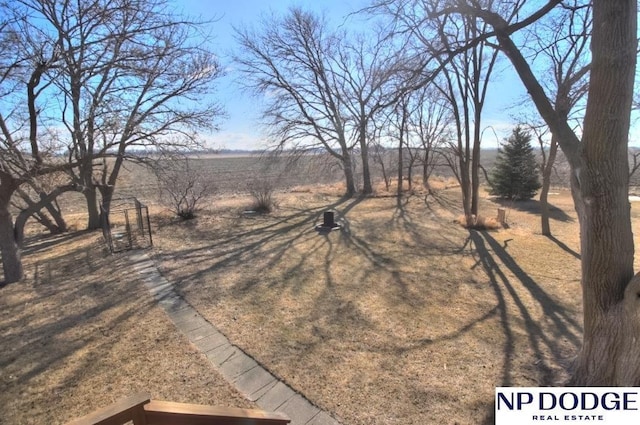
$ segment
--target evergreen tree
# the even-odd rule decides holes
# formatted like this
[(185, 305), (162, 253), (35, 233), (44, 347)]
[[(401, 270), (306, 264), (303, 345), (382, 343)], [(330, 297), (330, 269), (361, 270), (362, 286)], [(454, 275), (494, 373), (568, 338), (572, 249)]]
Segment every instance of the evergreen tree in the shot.
[(537, 190), (541, 187), (538, 176), (538, 168), (532, 146), (530, 145), (531, 135), (527, 132), (517, 125), (514, 129), (512, 134), (499, 151), (496, 162), (491, 174), (491, 193), (507, 199), (516, 200), (524, 200), (531, 199), (535, 194)]

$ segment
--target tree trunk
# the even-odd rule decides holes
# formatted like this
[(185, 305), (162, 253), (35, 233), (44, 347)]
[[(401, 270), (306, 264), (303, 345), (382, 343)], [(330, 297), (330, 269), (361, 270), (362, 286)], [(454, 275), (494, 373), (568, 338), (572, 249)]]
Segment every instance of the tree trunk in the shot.
[(401, 105), (401, 119), (399, 131), (398, 156), (398, 180), (397, 193), (398, 199), (399, 201), (403, 191), (403, 178), (404, 159), (403, 146), (405, 138), (407, 125), (408, 113), (408, 106), (405, 101), (402, 101)]
[(407, 173), (408, 189), (410, 193), (413, 189), (412, 185), (413, 175), (413, 168), (415, 160), (415, 156), (411, 156), (411, 152), (409, 148), (409, 156), (410, 154), (409, 162), (407, 168)]
[(54, 202), (49, 202), (45, 207), (55, 222), (55, 226), (57, 227), (57, 232), (62, 233), (68, 231), (68, 227), (66, 221), (65, 221), (60, 208), (57, 202), (54, 206)]
[(15, 238), (12, 216), (9, 211), (9, 196), (0, 196), (0, 251), (2, 259), (4, 278), (4, 283), (13, 283), (19, 281), (23, 276), (23, 269), (21, 259), (20, 250)]
[(400, 136), (398, 146), (398, 169), (397, 180), (398, 178), (397, 187), (397, 195), (399, 199), (402, 194), (403, 188), (403, 179), (404, 175), (403, 170), (404, 166), (403, 149), (403, 132), (401, 129)]
[(88, 230), (92, 230), (99, 229), (101, 226), (100, 216), (101, 218), (100, 210), (98, 206), (97, 188), (92, 184), (84, 187), (83, 194), (85, 197), (87, 205), (88, 220), (87, 227)]
[(580, 216), (583, 300), (584, 308), (584, 329), (583, 346), (577, 360), (575, 372), (571, 384), (589, 386), (640, 386), (640, 366), (637, 360), (640, 331), (640, 277), (633, 278), (634, 247), (628, 196), (628, 136), (636, 57), (636, 0), (595, 0), (593, 10), (593, 33), (591, 47), (593, 57), (588, 100), (584, 123), (582, 158), (582, 169), (574, 169), (579, 185), (583, 212)]
[(430, 153), (429, 149), (425, 148), (425, 150), (422, 161), (423, 161), (423, 168), (422, 172), (423, 186), (427, 189), (429, 189), (429, 184), (428, 180), (430, 176), (429, 175), (429, 167)]
[(383, 177), (386, 191), (388, 192), (390, 188), (390, 176), (387, 176), (386, 169), (382, 160), (381, 162), (381, 170)]
[(549, 155), (545, 164), (542, 174), (542, 186), (540, 194), (541, 218), (541, 225), (542, 235), (547, 236), (551, 236), (548, 198), (548, 194), (550, 189), (551, 175), (558, 148), (558, 145), (556, 136), (552, 135), (549, 151)]
[[(630, 225), (628, 189), (624, 187), (610, 188), (605, 192), (601, 192), (603, 183), (609, 187), (618, 177), (590, 180), (604, 169), (599, 167), (589, 170), (590, 178), (581, 178), (581, 186), (576, 207), (580, 221), (584, 328), (583, 345), (576, 361), (570, 385), (581, 386), (640, 386), (640, 368), (636, 357), (640, 347), (638, 340), (640, 335), (640, 277), (633, 278), (633, 259), (634, 249)], [(615, 174), (614, 170), (609, 168), (608, 173)]]
[(471, 206), (470, 210), (471, 214), (477, 217), (479, 210), (479, 193), (480, 181), (479, 177), (480, 159), (481, 151), (480, 147), (481, 137), (480, 125), (481, 113), (480, 115), (481, 108), (479, 105), (475, 105), (476, 109), (474, 127), (474, 140), (472, 149), (471, 164)]
[(367, 195), (373, 193), (370, 171), (368, 153), (368, 149), (366, 137), (366, 123), (365, 119), (361, 118), (359, 141), (360, 146), (362, 163), (363, 171), (363, 193)]
[[(52, 220), (44, 211), (41, 210), (33, 214), (33, 218), (44, 227), (49, 231), (49, 233), (53, 235), (62, 233), (62, 231)], [(15, 234), (18, 235), (18, 230), (15, 228)], [(16, 237), (16, 240), (21, 240), (21, 237)], [(22, 231), (23, 233), (23, 228)]]
[(71, 191), (76, 191), (77, 187), (74, 185), (67, 185), (65, 186), (60, 186), (56, 188), (50, 193), (45, 195), (41, 193), (40, 201), (31, 205), (26, 209), (20, 212), (15, 219), (14, 228), (14, 233), (16, 242), (20, 247), (23, 241), (24, 227), (29, 217), (36, 212), (39, 211), (47, 205), (51, 205), (60, 194)]
[(104, 216), (105, 212), (107, 215), (110, 211), (110, 207), (112, 202), (115, 189), (113, 186), (100, 186), (99, 188), (101, 196), (102, 202), (102, 207), (100, 213), (100, 223), (102, 224), (106, 218)]
[(373, 193), (373, 191), (369, 165), (368, 154), (366, 144), (361, 152), (362, 159), (363, 165), (362, 163), (363, 171), (363, 194), (369, 194)]
[(351, 157), (348, 151), (345, 153), (343, 153), (343, 159), (342, 164), (345, 177), (346, 187), (346, 196), (353, 196), (356, 192), (356, 188), (352, 162)]
[(472, 219), (471, 204), (471, 184), (470, 179), (468, 162), (460, 154), (459, 158), (460, 172), (460, 182), (462, 198), (463, 210), (467, 224), (471, 224)]
[(387, 175), (387, 173), (384, 161), (384, 156), (387, 152), (383, 152), (381, 155), (378, 151), (376, 154), (377, 161), (375, 162), (379, 163), (385, 186), (385, 190), (389, 192), (390, 184), (390, 176)]
[[(20, 212), (15, 221), (15, 227), (16, 239), (21, 246), (22, 237), (24, 230), (24, 226), (28, 217), (32, 216), (52, 234), (58, 234), (67, 231), (67, 225), (58, 206), (53, 205), (55, 200), (50, 200), (48, 196), (45, 192), (40, 190), (33, 184), (31, 184), (32, 188), (37, 191), (40, 201), (36, 202), (30, 198), (28, 194), (19, 188), (15, 191), (27, 205), (26, 209)], [(41, 209), (45, 209), (51, 215), (50, 219)], [(28, 211), (27, 217), (22, 217), (24, 211)]]
[(593, 0), (593, 30), (591, 42), (592, 62), (582, 141), (578, 140), (575, 134), (552, 106), (523, 56), (505, 31), (505, 21), (490, 12), (482, 15), (492, 22), (500, 45), (506, 52), (546, 123), (558, 137), (558, 141), (571, 166), (572, 193), (580, 222), (583, 308), (584, 326), (583, 345), (576, 362), (571, 384), (582, 386), (640, 386), (640, 366), (637, 361), (640, 341), (640, 277), (633, 278), (634, 245), (630, 217), (630, 204), (628, 198), (628, 139), (636, 62), (637, 0)]

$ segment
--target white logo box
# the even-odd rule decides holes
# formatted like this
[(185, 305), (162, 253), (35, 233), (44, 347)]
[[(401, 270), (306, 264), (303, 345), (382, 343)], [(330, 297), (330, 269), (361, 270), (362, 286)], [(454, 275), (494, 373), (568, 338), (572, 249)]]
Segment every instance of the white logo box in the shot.
[(495, 395), (495, 425), (564, 424), (595, 424), (636, 425), (640, 424), (640, 387), (497, 387)]

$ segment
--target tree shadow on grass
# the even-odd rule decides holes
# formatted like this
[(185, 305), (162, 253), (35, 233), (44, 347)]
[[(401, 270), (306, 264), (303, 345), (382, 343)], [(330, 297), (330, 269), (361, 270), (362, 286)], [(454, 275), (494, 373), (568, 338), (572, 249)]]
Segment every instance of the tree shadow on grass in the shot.
[[(505, 336), (504, 349), (504, 361), (502, 385), (509, 386), (513, 384), (511, 359), (515, 348), (515, 338), (511, 316), (515, 315), (523, 320), (530, 346), (538, 360), (539, 385), (545, 386), (558, 384), (553, 365), (546, 361), (544, 355), (546, 351), (550, 352), (554, 363), (567, 367), (567, 349), (558, 342), (565, 338), (573, 351), (577, 350), (581, 342), (582, 326), (566, 312), (566, 308), (555, 300), (524, 271), (507, 251), (507, 244), (501, 244), (493, 238), (489, 232), (470, 230), (469, 234), (477, 255), (477, 266), (481, 266), (489, 278), (491, 286), (497, 299), (501, 325)], [(552, 322), (552, 334), (548, 334), (534, 318), (522, 297), (522, 289), (537, 303), (536, 307), (541, 308), (547, 320)], [(512, 282), (505, 273), (505, 269), (512, 273), (517, 280)], [(516, 306), (516, 312), (509, 312), (510, 301)]]
[(547, 238), (556, 244), (560, 248), (575, 258), (579, 260), (581, 259), (581, 255), (577, 252), (572, 249), (564, 243), (552, 235), (548, 235)]
[(81, 231), (67, 232), (56, 235), (42, 234), (25, 238), (24, 245), (22, 252), (23, 255), (35, 254), (52, 248), (56, 246), (85, 236), (94, 231), (82, 230)]
[[(535, 199), (515, 201), (500, 199), (496, 199), (495, 202), (499, 205), (507, 209), (511, 208), (522, 212), (526, 212), (535, 215), (541, 215), (542, 210), (540, 201)], [(549, 217), (554, 220), (566, 223), (575, 221), (574, 218), (567, 214), (564, 210), (549, 203), (548, 202)]]
[[(389, 224), (400, 226), (411, 237), (415, 244), (423, 248), (427, 248), (426, 253), (433, 252), (438, 254), (463, 255), (470, 242), (468, 237), (466, 237), (464, 228), (456, 226), (451, 230), (451, 217), (445, 217), (435, 208), (433, 203), (445, 208), (453, 208), (453, 211), (461, 211), (460, 206), (451, 204), (449, 197), (441, 193), (424, 197), (411, 195), (397, 199), (395, 211)], [(413, 202), (423, 202), (429, 215), (415, 218), (408, 212), (408, 205)], [(455, 236), (453, 237), (445, 232), (427, 232), (420, 226), (421, 222), (428, 222), (446, 229)], [(464, 239), (464, 243), (460, 244), (460, 239)]]
[[(195, 235), (201, 240), (208, 241), (204, 245), (195, 247), (188, 247), (169, 254), (166, 258), (181, 258), (192, 264), (206, 264), (206, 267), (198, 267), (193, 273), (184, 275), (182, 280), (195, 282), (220, 269), (232, 267), (242, 268), (243, 265), (259, 259), (270, 258), (264, 268), (273, 267), (296, 242), (305, 238), (316, 237), (315, 226), (321, 223), (323, 213), (328, 210), (335, 210), (337, 214), (337, 221), (341, 221), (345, 214), (360, 202), (363, 198), (342, 197), (332, 203), (318, 207), (297, 209), (290, 208), (291, 213), (273, 218), (267, 215), (263, 221), (255, 221), (255, 226), (246, 230), (235, 228), (227, 229), (224, 234), (209, 235), (205, 234)], [(257, 280), (235, 287), (240, 291), (249, 291), (251, 287), (261, 283)], [(293, 273), (302, 266), (304, 258), (299, 263), (293, 266), (289, 272)], [(168, 273), (174, 270), (170, 267), (164, 267)], [(158, 254), (160, 261), (164, 258), (165, 254)], [(247, 242), (239, 244), (238, 239)], [(263, 251), (268, 246), (268, 252)]]
[(451, 195), (453, 189), (444, 189), (442, 190), (438, 190), (430, 191), (424, 198), (424, 202), (427, 207), (430, 211), (434, 211), (434, 208), (431, 207), (431, 200), (435, 201), (435, 203), (447, 211), (456, 212), (462, 214), (463, 212), (457, 189), (455, 197)]
[[(3, 336), (3, 343), (0, 349), (0, 368), (10, 379), (0, 380), (0, 405), (8, 400), (43, 384), (56, 385), (56, 388), (47, 388), (37, 399), (47, 400), (62, 388), (73, 388), (91, 377), (103, 354), (112, 351), (119, 338), (118, 327), (142, 314), (154, 305), (142, 291), (146, 288), (128, 285), (125, 291), (116, 291), (116, 282), (129, 282), (126, 258), (106, 255), (102, 249), (100, 235), (80, 232), (52, 240), (34, 241), (25, 248), (25, 259), (46, 248), (53, 252), (68, 243), (80, 243), (76, 248), (62, 250), (60, 254), (47, 256), (44, 260), (30, 261), (25, 267), (26, 277), (20, 284), (0, 288), (0, 332)], [(35, 400), (28, 397), (25, 403)], [(128, 304), (132, 308), (120, 308)]]
[[(448, 214), (440, 216), (434, 207), (424, 215), (415, 215), (411, 202), (420, 202), (418, 197), (397, 198), (390, 220), (387, 215), (375, 222), (366, 222), (352, 211), (364, 198), (344, 199), (318, 207), (285, 209), (285, 214), (258, 221), (247, 229), (241, 227), (197, 247), (190, 247), (167, 254), (171, 257), (184, 257), (185, 262), (200, 263), (195, 271), (186, 272), (179, 270), (184, 263), (177, 262), (174, 268), (181, 280), (176, 285), (196, 285), (195, 295), (216, 292), (215, 287), (199, 286), (206, 277), (210, 277), (225, 268), (235, 273), (249, 262), (260, 261), (260, 267), (254, 275), (241, 277), (228, 286), (232, 296), (247, 296), (246, 301), (258, 303), (260, 310), (270, 316), (283, 307), (278, 301), (265, 303), (256, 294), (261, 284), (271, 295), (280, 290), (291, 291), (294, 297), (315, 291), (307, 313), (292, 317), (291, 328), (311, 327), (310, 335), (295, 342), (295, 355), (302, 356), (336, 340), (349, 350), (387, 355), (395, 359), (441, 342), (450, 343), (477, 329), (481, 324), (498, 319), (503, 333), (502, 361), (499, 385), (510, 385), (516, 383), (515, 374), (522, 368), (513, 361), (517, 349), (520, 321), (524, 323), (529, 343), (538, 363), (532, 373), (541, 385), (554, 383), (554, 367), (566, 359), (566, 350), (558, 341), (564, 336), (574, 348), (579, 342), (580, 326), (566, 313), (564, 308), (533, 281), (508, 253), (507, 249), (486, 232), (469, 231), (452, 226)], [(441, 285), (411, 281), (405, 265), (412, 260), (405, 254), (391, 253), (377, 241), (385, 241), (385, 226), (396, 226), (407, 233), (407, 243), (422, 256), (433, 255), (438, 258), (449, 255), (456, 261), (459, 255), (474, 257), (477, 267), (485, 273), (497, 303), (491, 298), (472, 314), (468, 313), (445, 333), (404, 338), (379, 326), (353, 298), (346, 297), (340, 292), (340, 279), (356, 279), (370, 281), (384, 276), (386, 287), (378, 286), (381, 296), (390, 296), (389, 303), (408, 306), (407, 310), (423, 308), (431, 302), (428, 290), (441, 291)], [(322, 219), (322, 211), (334, 209), (341, 231), (318, 235), (313, 229)], [(345, 255), (361, 258), (359, 269), (339, 278), (332, 264)], [(551, 333), (538, 323), (531, 306), (523, 297), (535, 299), (535, 309), (541, 309), (556, 329)], [(492, 423), (492, 401), (487, 401), (473, 410), (479, 412), (481, 423)], [(439, 221), (448, 226), (447, 232), (435, 230), (427, 233), (424, 221)], [(342, 339), (345, 327), (355, 329), (363, 336), (346, 340)], [(266, 270), (280, 268), (283, 272), (271, 281), (265, 283)], [(357, 287), (356, 297), (371, 295), (371, 287)], [(367, 332), (380, 333), (380, 339), (373, 342), (365, 338)], [(304, 242), (304, 248), (296, 251), (298, 242)], [(275, 346), (266, 349), (277, 351), (283, 348)], [(283, 261), (292, 250), (297, 252)], [(447, 197), (440, 197), (446, 206)], [(208, 305), (215, 309), (215, 300)]]

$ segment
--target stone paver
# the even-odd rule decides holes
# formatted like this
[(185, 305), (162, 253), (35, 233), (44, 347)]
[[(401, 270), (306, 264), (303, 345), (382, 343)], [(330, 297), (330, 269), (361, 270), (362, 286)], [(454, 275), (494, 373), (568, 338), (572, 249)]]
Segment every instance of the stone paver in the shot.
[(209, 359), (216, 367), (218, 369), (220, 369), (220, 366), (227, 361), (237, 353), (238, 349), (232, 345), (227, 341), (226, 343), (206, 353), (206, 355)]
[(196, 315), (183, 321), (176, 324), (179, 329), (184, 333), (204, 327), (211, 325), (200, 315)]
[(303, 396), (275, 377), (252, 358), (230, 342), (227, 338), (175, 292), (173, 286), (159, 272), (146, 253), (137, 252), (131, 255), (134, 269), (139, 273), (150, 292), (162, 307), (178, 329), (201, 351), (229, 382), (250, 400), (264, 410), (282, 412), (291, 419), (291, 425), (341, 425), (334, 418), (311, 403)]
[(287, 402), (278, 409), (288, 415), (291, 420), (291, 423), (306, 424), (314, 418), (320, 411), (319, 409), (314, 406), (305, 398), (298, 394), (293, 395)]
[(222, 373), (229, 381), (234, 382), (239, 377), (245, 373), (258, 366), (258, 363), (253, 359), (244, 353), (238, 350), (235, 354), (226, 361), (220, 365), (220, 370)]
[(341, 425), (337, 421), (325, 412), (321, 411), (310, 421), (305, 425)]
[(211, 334), (199, 340), (193, 341), (200, 351), (205, 352), (211, 351), (229, 342), (225, 336), (214, 330)]
[(296, 394), (292, 389), (282, 382), (278, 381), (275, 386), (271, 387), (265, 394), (256, 401), (257, 404), (266, 410), (275, 411), (280, 411), (279, 408), (285, 404), (290, 399)]
[(198, 328), (185, 332), (185, 335), (194, 343), (211, 335), (217, 331), (211, 326), (203, 326)]
[(261, 367), (255, 367), (237, 377), (234, 383), (238, 390), (246, 396), (250, 401), (256, 401), (277, 382), (277, 379), (271, 374)]

